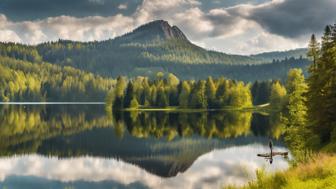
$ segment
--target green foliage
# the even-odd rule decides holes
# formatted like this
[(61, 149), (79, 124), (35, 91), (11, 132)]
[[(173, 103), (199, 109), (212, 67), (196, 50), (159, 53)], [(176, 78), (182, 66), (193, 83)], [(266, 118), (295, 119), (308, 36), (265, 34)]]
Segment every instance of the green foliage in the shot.
[(188, 101), (189, 103), (189, 98), (191, 90), (191, 88), (188, 82), (187, 81), (183, 81), (182, 84), (182, 88), (179, 95), (179, 106), (182, 108), (187, 108), (189, 104)]
[(314, 132), (318, 133), (321, 139), (321, 142), (325, 144), (329, 143), (333, 139), (331, 134), (335, 130), (336, 120), (336, 113), (335, 109), (336, 105), (336, 58), (336, 25), (332, 26), (326, 26), (324, 34), (322, 38), (321, 49), (319, 45), (313, 34), (309, 46), (308, 56), (312, 59), (314, 63), (310, 66), (309, 71), (310, 75), (308, 79), (309, 88), (307, 98), (308, 96), (309, 117), (312, 124), (314, 128)]
[(332, 155), (318, 155), (312, 159), (308, 162), (299, 164), (295, 167), (293, 167), (286, 171), (267, 175), (263, 170), (257, 171), (257, 177), (255, 181), (249, 182), (249, 184), (245, 186), (241, 187), (230, 186), (225, 188), (235, 189), (239, 188), (244, 189), (292, 189), (301, 188), (318, 189), (323, 188), (330, 189), (335, 188), (336, 184), (336, 157)]
[(271, 104), (273, 108), (278, 109), (282, 109), (283, 106), (285, 102), (286, 98), (286, 92), (287, 94), (286, 88), (279, 83), (280, 82), (276, 82), (272, 84), (270, 99), (270, 104)]
[(115, 82), (114, 80), (105, 78), (88, 73), (69, 67), (62, 67), (46, 63), (33, 63), (26, 61), (17, 60), (12, 58), (4, 57), (0, 57), (0, 101), (102, 101), (105, 97), (108, 91), (110, 91), (113, 87)]
[(214, 107), (216, 102), (216, 90), (217, 90), (214, 82), (212, 78), (213, 77), (208, 77), (207, 81), (206, 82), (206, 94), (208, 102), (209, 107)]
[(215, 79), (209, 78), (206, 80), (200, 80), (196, 82), (192, 80), (186, 81), (180, 81), (177, 77), (172, 74), (168, 74), (168, 78), (160, 73), (156, 80), (151, 81), (147, 78), (143, 77), (138, 77), (129, 81), (128, 83), (121, 77), (117, 79), (116, 86), (107, 96), (106, 103), (109, 108), (112, 104), (114, 110), (120, 110), (124, 108), (131, 108), (131, 102), (134, 98), (138, 103), (138, 107), (147, 108), (166, 108), (172, 106), (182, 108), (208, 109), (213, 108), (225, 108), (229, 106), (239, 108), (252, 107), (252, 98), (249, 85), (246, 85), (242, 82), (238, 82), (222, 78), (220, 79)]
[(252, 107), (252, 98), (250, 90), (250, 87), (243, 84), (245, 83), (241, 82), (238, 82), (238, 83), (234, 85), (229, 88), (228, 95), (228, 104), (229, 106), (245, 108), (248, 107)]
[(251, 88), (251, 91), (253, 99), (253, 104), (256, 105), (265, 104), (269, 102), (270, 102), (271, 90), (272, 86), (272, 82), (266, 81), (261, 81), (263, 82), (257, 81), (255, 82), (254, 82)]
[(307, 100), (305, 95), (308, 88), (301, 70), (297, 69), (294, 69), (289, 71), (286, 87), (288, 94), (288, 103), (287, 108), (286, 117), (284, 121), (287, 127), (287, 134), (285, 139), (293, 153), (296, 154), (302, 153), (305, 149), (307, 144), (308, 139), (309, 131), (307, 127), (307, 111), (306, 100)]
[(206, 82), (204, 81), (199, 81), (194, 88), (191, 93), (190, 102), (190, 107), (195, 108), (202, 109), (206, 109), (208, 106), (207, 100), (205, 92), (205, 87)]
[(131, 109), (135, 109), (139, 108), (139, 104), (136, 98), (134, 98), (131, 100), (130, 107)]

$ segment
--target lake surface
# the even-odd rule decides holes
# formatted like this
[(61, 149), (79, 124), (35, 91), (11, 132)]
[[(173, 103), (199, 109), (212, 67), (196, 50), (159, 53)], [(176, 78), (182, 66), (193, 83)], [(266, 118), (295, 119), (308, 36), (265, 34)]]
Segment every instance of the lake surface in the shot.
[(103, 105), (92, 104), (88, 105), (81, 104), (73, 105), (58, 104), (36, 105), (11, 105), (0, 105), (0, 188), (16, 189), (27, 188), (81, 188), (182, 188), (186, 189), (201, 188), (218, 188), (230, 184), (242, 185), (255, 178), (255, 170), (262, 168), (270, 172), (288, 168), (288, 160), (282, 157), (275, 157), (272, 164), (262, 158), (257, 157), (257, 153), (269, 153), (268, 143), (270, 137), (274, 140), (274, 151), (288, 151), (281, 138), (282, 130), (279, 115), (266, 115), (258, 113), (244, 112), (185, 112), (181, 113), (173, 112), (126, 112), (106, 113)]

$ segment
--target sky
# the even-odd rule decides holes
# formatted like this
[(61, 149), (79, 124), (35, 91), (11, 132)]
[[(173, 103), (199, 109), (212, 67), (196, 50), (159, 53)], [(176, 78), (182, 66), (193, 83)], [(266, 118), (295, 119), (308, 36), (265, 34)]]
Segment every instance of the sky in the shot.
[(205, 48), (233, 54), (252, 54), (270, 51), (278, 51), (306, 47), (311, 34), (322, 35), (325, 25), (336, 23), (336, 0), (56, 0), (0, 0), (0, 41), (9, 42), (17, 42), (27, 44), (37, 44), (43, 42), (64, 39), (80, 41), (89, 41), (110, 39), (131, 31), (137, 27), (148, 22), (159, 19), (166, 20), (172, 25), (178, 26), (192, 42)]

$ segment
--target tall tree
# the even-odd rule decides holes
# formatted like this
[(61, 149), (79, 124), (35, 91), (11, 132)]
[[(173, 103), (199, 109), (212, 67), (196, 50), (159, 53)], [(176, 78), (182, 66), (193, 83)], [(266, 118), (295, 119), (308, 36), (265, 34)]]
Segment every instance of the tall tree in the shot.
[(205, 93), (206, 83), (204, 80), (199, 80), (196, 85), (192, 91), (190, 102), (191, 107), (196, 108), (203, 108), (201, 109), (207, 108), (208, 105), (206, 95)]
[(282, 86), (280, 82), (277, 81), (272, 84), (270, 99), (270, 104), (271, 104), (273, 108), (279, 109), (283, 109), (282, 108), (285, 102), (286, 92), (286, 90), (284, 86)]
[(130, 81), (127, 86), (126, 91), (124, 102), (124, 107), (129, 108), (131, 104), (132, 99), (136, 98), (134, 87), (133, 83), (134, 82)]
[(336, 96), (335, 92), (336, 86), (336, 81), (335, 77), (336, 73), (336, 31), (335, 26), (326, 26), (324, 34), (322, 40), (321, 49), (315, 66), (313, 66), (309, 69), (310, 73), (310, 76), (308, 80), (309, 86), (308, 96), (309, 116), (310, 120), (315, 127), (315, 132), (320, 133), (320, 137), (322, 142), (328, 142), (331, 138), (331, 134), (335, 129), (336, 115), (335, 111), (336, 103)]
[(159, 87), (158, 92), (157, 90), (156, 106), (161, 108), (165, 108), (169, 106), (168, 98), (163, 87)]
[(115, 97), (113, 107), (114, 110), (123, 109), (124, 105), (125, 88), (126, 88), (127, 83), (125, 78), (120, 76), (117, 78), (117, 82), (114, 90), (115, 92)]
[(313, 64), (312, 69), (316, 69), (317, 60), (319, 57), (320, 47), (318, 46), (320, 46), (314, 34), (311, 37), (308, 47), (308, 51), (307, 54), (308, 58), (310, 58), (313, 62)]
[(306, 132), (308, 131), (307, 126), (307, 111), (306, 100), (307, 100), (305, 95), (307, 91), (308, 87), (306, 83), (301, 69), (293, 69), (289, 71), (286, 87), (288, 93), (287, 118), (285, 122), (287, 126), (287, 130), (288, 134), (286, 137), (286, 139), (293, 151), (296, 153), (304, 148), (306, 137), (307, 136)]
[(208, 102), (208, 106), (212, 108), (213, 107), (215, 107), (216, 97), (216, 87), (214, 82), (212, 78), (213, 77), (208, 77), (207, 81), (206, 82), (206, 94)]
[(186, 81), (184, 81), (182, 82), (181, 91), (179, 95), (179, 106), (183, 108), (184, 108), (188, 107), (189, 103), (187, 102), (189, 102), (189, 98), (191, 90), (189, 83)]

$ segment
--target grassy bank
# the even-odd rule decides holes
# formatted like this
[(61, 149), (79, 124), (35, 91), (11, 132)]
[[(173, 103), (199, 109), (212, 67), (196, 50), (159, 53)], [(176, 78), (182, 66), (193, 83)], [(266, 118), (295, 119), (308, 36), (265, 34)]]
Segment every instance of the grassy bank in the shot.
[(301, 188), (310, 189), (336, 189), (336, 155), (319, 154), (306, 163), (300, 163), (284, 172), (278, 172), (274, 174), (270, 175), (266, 175), (263, 171), (258, 171), (256, 180), (249, 183), (243, 187), (238, 187), (230, 186), (225, 188), (228, 189), (286, 189), (297, 189)]

